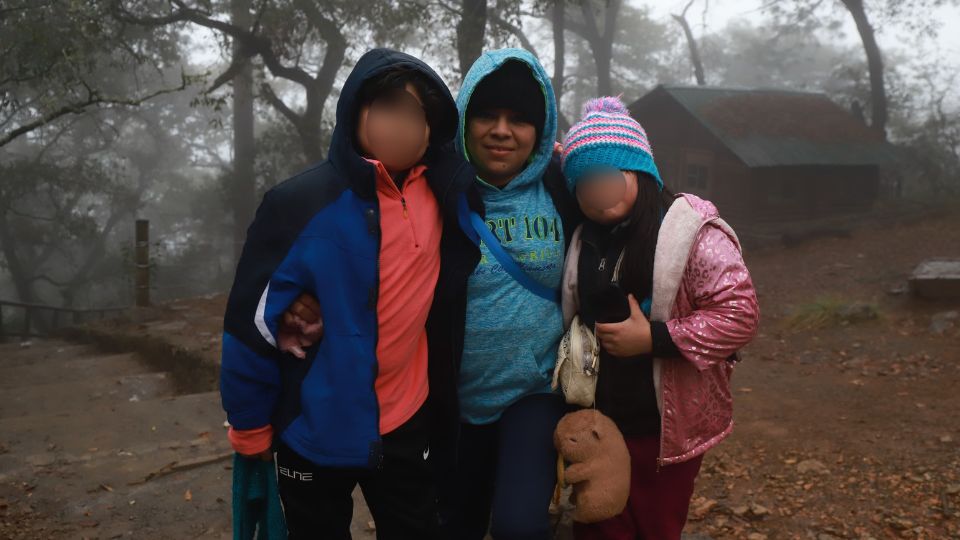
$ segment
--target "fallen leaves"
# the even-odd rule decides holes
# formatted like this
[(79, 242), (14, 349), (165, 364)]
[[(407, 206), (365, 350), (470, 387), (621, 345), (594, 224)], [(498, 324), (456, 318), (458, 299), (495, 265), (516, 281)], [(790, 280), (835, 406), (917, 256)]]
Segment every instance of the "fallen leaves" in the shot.
[(796, 467), (798, 473), (803, 474), (813, 474), (822, 475), (829, 474), (829, 470), (823, 462), (815, 459), (808, 459), (798, 463)]

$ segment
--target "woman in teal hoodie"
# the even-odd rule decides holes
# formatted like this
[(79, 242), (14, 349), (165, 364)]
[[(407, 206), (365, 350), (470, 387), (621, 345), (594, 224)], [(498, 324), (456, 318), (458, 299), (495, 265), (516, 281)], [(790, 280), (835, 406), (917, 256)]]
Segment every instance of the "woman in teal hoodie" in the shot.
[[(450, 538), (480, 540), (490, 527), (494, 539), (550, 538), (548, 507), (556, 479), (556, 456), (552, 441), (553, 430), (566, 409), (562, 397), (550, 390), (560, 336), (563, 332), (562, 313), (555, 297), (543, 297), (511, 275), (483, 241), (466, 282), (465, 318), (459, 319), (456, 307), (449, 320), (464, 323), (458, 378), (459, 428), (455, 471), (441, 490), (441, 506)], [(503, 49), (483, 54), (469, 70), (456, 100), (462, 120), (456, 144), (478, 171), (476, 189), (469, 192), (470, 208), (481, 216), (506, 253), (535, 284), (552, 291), (559, 291), (566, 244), (580, 217), (575, 203), (562, 186), (564, 181), (553, 159), (557, 127), (556, 101), (548, 75), (533, 55), (521, 49)]]
[[(434, 420), (430, 457), (439, 468), (441, 517), (448, 539), (481, 540), (489, 529), (494, 539), (550, 539), (549, 503), (556, 480), (556, 455), (551, 438), (557, 422), (567, 409), (561, 396), (550, 390), (559, 339), (563, 331), (562, 313), (558, 300), (566, 245), (583, 216), (567, 188), (554, 152), (557, 130), (556, 103), (549, 76), (533, 55), (521, 49), (503, 49), (482, 54), (467, 73), (457, 99), (461, 122), (455, 144), (477, 171), (477, 180), (460, 206), (461, 234), (445, 234), (441, 249), (460, 255), (446, 257), (441, 267), (436, 297), (427, 324), (431, 381), (447, 374), (459, 382), (456, 388), (430, 388), (429, 400)], [(471, 225), (470, 213), (477, 216), (529, 281), (523, 284), (512, 276)], [(308, 313), (322, 311), (322, 307), (300, 311), (295, 305), (288, 316), (302, 315), (301, 324), (316, 322)]]

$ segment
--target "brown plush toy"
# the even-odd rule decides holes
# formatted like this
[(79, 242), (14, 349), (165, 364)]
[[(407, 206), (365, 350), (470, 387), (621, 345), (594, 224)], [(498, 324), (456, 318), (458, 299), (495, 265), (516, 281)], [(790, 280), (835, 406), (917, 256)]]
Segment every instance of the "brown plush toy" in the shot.
[(575, 505), (573, 520), (583, 523), (594, 523), (619, 515), (625, 509), (630, 489), (630, 456), (623, 437), (613, 421), (595, 409), (584, 409), (564, 416), (558, 424), (554, 434), (554, 442), (562, 460), (569, 462), (562, 477), (567, 483), (573, 485), (572, 501)]

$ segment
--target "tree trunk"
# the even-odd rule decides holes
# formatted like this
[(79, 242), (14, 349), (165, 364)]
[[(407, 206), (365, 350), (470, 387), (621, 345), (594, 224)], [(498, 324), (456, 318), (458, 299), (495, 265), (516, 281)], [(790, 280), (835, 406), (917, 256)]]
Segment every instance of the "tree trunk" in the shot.
[[(306, 165), (317, 163), (324, 159), (324, 153), (322, 145), (321, 114), (305, 114), (295, 127), (296, 127), (301, 143), (301, 145), (306, 161)], [(318, 97), (317, 101), (321, 101)]]
[(598, 26), (590, 0), (581, 0), (580, 4), (585, 24), (587, 35), (586, 37), (594, 58), (597, 74), (597, 92), (599, 96), (608, 96), (613, 94), (611, 75), (612, 46), (616, 31), (615, 25), (621, 4), (621, 0), (607, 0), (605, 10), (604, 24), (602, 34)]
[(610, 52), (602, 50), (600, 51), (594, 51), (594, 55), (597, 72), (597, 90), (598, 96), (609, 96), (613, 94), (611, 78), (611, 56)]
[(705, 77), (704, 70), (698, 47), (689, 24), (684, 15), (677, 15), (675, 14), (671, 16), (681, 25), (688, 44), (690, 57), (694, 70), (696, 81), (698, 86), (705, 86)]
[[(254, 166), (255, 153), (253, 71), (250, 59), (246, 58), (243, 66), (232, 80), (233, 92), (233, 177), (230, 186), (229, 195), (233, 217), (233, 259), (238, 262), (246, 234), (246, 230), (253, 218), (256, 196)], [(234, 25), (248, 30), (251, 24), (250, 0), (231, 0), (231, 20)], [(242, 55), (240, 43), (236, 39), (232, 50), (235, 57)]]
[(180, 22), (189, 22), (211, 29), (233, 40), (233, 61), (227, 71), (221, 74), (207, 92), (211, 91), (227, 81), (232, 81), (234, 88), (234, 129), (235, 185), (231, 192), (231, 205), (245, 216), (235, 220), (235, 236), (242, 239), (246, 225), (252, 218), (255, 200), (255, 187), (252, 170), (255, 151), (253, 135), (253, 96), (251, 67), (247, 64), (254, 57), (260, 56), (266, 69), (275, 77), (285, 79), (304, 87), (307, 99), (307, 109), (302, 114), (293, 110), (274, 94), (268, 83), (262, 84), (260, 97), (266, 100), (295, 127), (300, 137), (303, 152), (308, 163), (321, 160), (323, 156), (321, 123), (323, 108), (335, 82), (337, 73), (343, 62), (347, 46), (343, 33), (344, 24), (329, 16), (326, 3), (309, 0), (295, 0), (294, 5), (303, 14), (325, 43), (326, 53), (316, 75), (312, 75), (300, 65), (300, 58), (288, 65), (273, 47), (271, 39), (252, 31), (251, 0), (231, 0), (231, 23), (205, 15), (200, 11), (183, 6), (181, 2), (169, 2), (180, 6), (173, 14), (163, 17), (136, 17), (121, 9), (118, 14), (120, 21), (154, 27)]
[(565, 0), (555, 0), (551, 14), (554, 51), (554, 65), (552, 81), (558, 112), (558, 125), (561, 138), (570, 126), (569, 121), (563, 114), (560, 109), (563, 92), (565, 65), (565, 25), (566, 21), (565, 6)]
[(866, 54), (869, 71), (871, 91), (871, 128), (879, 134), (883, 140), (887, 140), (886, 126), (888, 118), (887, 101), (884, 78), (884, 69), (882, 55), (875, 37), (874, 30), (867, 17), (862, 0), (841, 0), (854, 19)]
[[(33, 286), (33, 282), (25, 269), (17, 251), (17, 244), (5, 215), (0, 215), (0, 245), (9, 275), (17, 293), (18, 300), (27, 303), (35, 302), (36, 296)], [(0, 209), (0, 212), (5, 212), (5, 209)]]
[(465, 77), (466, 73), (482, 52), (484, 44), (484, 37), (488, 13), (487, 0), (463, 0), (461, 18), (457, 26), (457, 48), (461, 77)]

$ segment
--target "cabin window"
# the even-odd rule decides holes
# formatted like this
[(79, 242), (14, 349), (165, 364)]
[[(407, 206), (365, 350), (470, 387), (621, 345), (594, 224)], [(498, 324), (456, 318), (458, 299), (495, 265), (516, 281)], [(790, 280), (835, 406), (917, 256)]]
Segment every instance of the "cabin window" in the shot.
[(705, 192), (708, 187), (708, 175), (709, 171), (706, 165), (692, 163), (688, 163), (687, 166), (685, 189), (692, 191), (696, 191)]
[(660, 151), (658, 155), (657, 166), (662, 180), (665, 186), (672, 191), (678, 191), (677, 186), (677, 181), (680, 177), (679, 171), (680, 163), (671, 152)]

